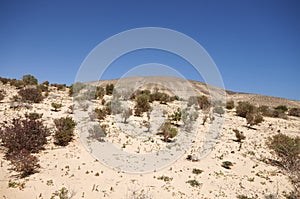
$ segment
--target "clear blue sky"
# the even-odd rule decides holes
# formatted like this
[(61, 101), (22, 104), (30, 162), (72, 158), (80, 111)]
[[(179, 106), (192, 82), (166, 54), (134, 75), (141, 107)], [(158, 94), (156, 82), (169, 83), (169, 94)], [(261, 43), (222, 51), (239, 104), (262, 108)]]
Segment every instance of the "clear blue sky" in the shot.
[[(29, 1), (0, 0), (0, 77), (20, 78), (25, 74), (32, 74), (42, 81), (46, 80), (59, 83), (73, 83), (77, 71), (84, 59), (93, 48), (102, 41), (115, 34), (129, 29), (141, 27), (163, 27), (173, 29), (183, 33), (193, 38), (203, 46), (214, 60), (222, 75), (226, 89), (288, 98), (300, 100), (300, 1), (258, 1), (246, 0), (208, 1), (156, 1), (124, 0), (114, 1), (61, 1), (57, 0), (41, 1)], [(122, 57), (105, 75), (105, 79), (121, 77), (130, 66), (152, 62), (156, 62), (167, 65), (171, 63), (184, 63), (170, 55), (154, 51), (152, 52), (136, 52), (136, 56), (130, 55), (122, 63)], [(202, 80), (191, 71), (184, 71), (186, 78)], [(121, 70), (116, 64), (127, 66)]]

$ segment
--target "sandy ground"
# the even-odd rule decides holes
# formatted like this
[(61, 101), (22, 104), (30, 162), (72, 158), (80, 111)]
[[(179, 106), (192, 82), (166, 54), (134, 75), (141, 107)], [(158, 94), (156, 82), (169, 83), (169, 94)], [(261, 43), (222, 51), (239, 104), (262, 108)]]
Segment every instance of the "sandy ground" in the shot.
[[(88, 152), (88, 148), (79, 137), (81, 133), (77, 126), (75, 139), (66, 147), (54, 146), (51, 136), (45, 150), (36, 155), (39, 157), (41, 167), (39, 172), (23, 179), (18, 179), (13, 176), (17, 173), (10, 170), (9, 162), (4, 159), (4, 148), (0, 152), (1, 157), (0, 174), (0, 198), (40, 198), (49, 199), (57, 191), (63, 187), (67, 188), (72, 198), (207, 198), (235, 198), (239, 195), (245, 195), (251, 197), (263, 198), (268, 195), (272, 194), (278, 198), (283, 198), (283, 192), (290, 192), (293, 188), (287, 177), (278, 168), (265, 164), (261, 159), (273, 157), (265, 144), (266, 139), (279, 131), (291, 136), (299, 135), (300, 129), (300, 119), (292, 116), (287, 119), (270, 118), (264, 117), (265, 121), (256, 127), (257, 130), (247, 128), (245, 119), (235, 115), (235, 110), (225, 112), (225, 121), (221, 128), (220, 134), (212, 151), (205, 157), (196, 162), (186, 160), (187, 155), (197, 152), (203, 144), (204, 135), (210, 127), (209, 120), (205, 125), (201, 125), (203, 114), (201, 113), (192, 130), (196, 132), (196, 136), (192, 145), (173, 163), (161, 169), (145, 173), (137, 174), (123, 172), (105, 165), (96, 159)], [(0, 104), (0, 122), (8, 121), (17, 116), (21, 116), (27, 112), (34, 112), (43, 113), (43, 122), (54, 132), (53, 119), (65, 116), (73, 116), (68, 112), (68, 108), (72, 103), (72, 98), (68, 96), (67, 91), (57, 91), (53, 88), (48, 97), (41, 104), (34, 104), (30, 111), (26, 109), (14, 110), (10, 109), (10, 98), (18, 92), (14, 89), (6, 85), (1, 85), (1, 88), (6, 90), (8, 95)], [(143, 142), (143, 138), (130, 135), (130, 132), (144, 132), (143, 126), (138, 131), (137, 128), (140, 118), (130, 117), (127, 127), (117, 116), (108, 118), (106, 122), (110, 125), (110, 133), (105, 139), (116, 147), (129, 153), (147, 153), (159, 150), (167, 145), (159, 136), (153, 136), (154, 142)], [(246, 137), (240, 149), (240, 144), (234, 141), (235, 137), (233, 129), (237, 129), (243, 132)], [(51, 102), (58, 102), (64, 105), (59, 113), (51, 111)], [(230, 161), (234, 164), (231, 169), (226, 169), (221, 166), (223, 161)], [(190, 180), (196, 180), (200, 184), (194, 187), (186, 182)], [(159, 127), (158, 121), (153, 121), (152, 132)], [(167, 109), (172, 110), (179, 105), (175, 103), (168, 105)], [(8, 187), (9, 182), (19, 183), (15, 188)], [(200, 169), (204, 171), (199, 174), (194, 174), (192, 169)], [(163, 109), (156, 104), (158, 108), (151, 114), (160, 114), (155, 111)], [(124, 142), (126, 147), (122, 149)], [(216, 119), (219, 115), (214, 115)]]

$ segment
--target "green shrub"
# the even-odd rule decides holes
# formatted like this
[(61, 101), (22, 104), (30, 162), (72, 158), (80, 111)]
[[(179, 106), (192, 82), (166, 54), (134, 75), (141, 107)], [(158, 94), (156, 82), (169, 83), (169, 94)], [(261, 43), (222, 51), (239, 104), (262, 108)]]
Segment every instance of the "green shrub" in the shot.
[(274, 108), (274, 109), (280, 112), (281, 113), (285, 113), (288, 109), (285, 105), (281, 105)]
[(235, 107), (234, 102), (232, 99), (231, 101), (227, 101), (226, 104), (226, 109), (230, 109), (229, 110), (234, 108)]
[(98, 86), (97, 88), (96, 86), (96, 90), (95, 97), (97, 99), (102, 99), (104, 97), (105, 93), (105, 91), (103, 87)]
[(292, 108), (290, 109), (288, 114), (291, 116), (293, 116), (300, 117), (300, 108)]
[(186, 183), (190, 184), (192, 187), (197, 187), (201, 185), (201, 183), (200, 183), (196, 180), (188, 180)]
[(57, 112), (62, 106), (62, 104), (56, 103), (52, 102), (54, 103), (51, 103), (51, 106), (55, 109), (53, 111)]
[(112, 95), (114, 90), (114, 84), (107, 84), (105, 89), (106, 93), (106, 95)]
[(136, 116), (140, 116), (145, 112), (149, 111), (151, 107), (149, 101), (149, 96), (148, 96), (144, 94), (140, 94), (142, 95), (138, 95), (136, 99), (136, 104), (134, 108), (134, 111)]
[(221, 164), (222, 167), (227, 169), (231, 169), (231, 168), (233, 165), (233, 163), (229, 161), (226, 161), (222, 162), (222, 166)]
[(236, 113), (238, 116), (246, 118), (247, 114), (252, 113), (255, 111), (255, 106), (254, 106), (248, 102), (238, 102), (238, 106), (236, 108)]
[(22, 100), (22, 101), (26, 102), (37, 103), (41, 102), (43, 99), (43, 97), (41, 91), (35, 88), (26, 88), (21, 90), (17, 93), (21, 96)]
[(214, 107), (213, 112), (219, 114), (220, 116), (224, 114), (225, 112), (223, 108), (224, 107), (218, 106), (216, 107)]
[(170, 140), (170, 138), (174, 138), (178, 133), (178, 132), (177, 128), (173, 127), (172, 126), (170, 122), (168, 121), (164, 123), (160, 128), (160, 130), (161, 130), (164, 137), (164, 141), (167, 142), (171, 141)]
[(63, 118), (55, 119), (54, 121), (56, 128), (57, 129), (54, 135), (55, 143), (57, 145), (64, 146), (68, 145), (69, 142), (73, 140), (74, 134), (74, 129), (76, 125), (75, 121), (70, 117), (61, 117)]
[(209, 97), (207, 97), (203, 95), (204, 96), (201, 96), (197, 98), (199, 107), (201, 110), (205, 110), (209, 108), (210, 108), (211, 104), (208, 98)]
[(29, 74), (26, 74), (28, 75), (24, 75), (22, 78), (22, 82), (23, 81), (25, 85), (37, 85), (38, 84), (38, 80), (33, 76)]
[(268, 147), (273, 150), (279, 159), (283, 168), (294, 170), (300, 168), (300, 155), (299, 157), (300, 151), (300, 137), (298, 136), (294, 138), (288, 136), (280, 133), (269, 138), (267, 142)]
[(62, 84), (54, 83), (50, 85), (57, 88), (57, 90), (61, 91), (65, 91), (67, 87), (66, 84)]
[(12, 79), (10, 81), (10, 85), (13, 86), (14, 86), (18, 89), (20, 89), (24, 87), (24, 82), (22, 80)]
[(48, 90), (49, 90), (47, 85), (43, 84), (39, 84), (37, 87), (37, 89), (41, 90), (43, 92), (48, 92)]
[(180, 121), (182, 116), (182, 112), (181, 112), (180, 108), (177, 108), (177, 110), (173, 112), (173, 114), (169, 116), (169, 119), (173, 121)]
[(34, 112), (30, 113), (25, 113), (25, 117), (30, 120), (37, 120), (42, 118), (43, 114), (41, 112), (41, 114)]
[(203, 170), (194, 168), (192, 172), (194, 174), (200, 174), (204, 171)]

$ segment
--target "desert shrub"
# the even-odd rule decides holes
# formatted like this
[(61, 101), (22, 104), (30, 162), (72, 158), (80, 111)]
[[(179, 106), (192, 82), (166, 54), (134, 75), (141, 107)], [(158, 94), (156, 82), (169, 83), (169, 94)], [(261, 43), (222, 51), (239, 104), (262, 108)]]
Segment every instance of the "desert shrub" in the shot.
[(102, 99), (104, 97), (105, 93), (105, 91), (103, 87), (97, 86), (96, 89), (95, 98), (98, 99)]
[(197, 187), (201, 185), (201, 183), (200, 183), (196, 180), (188, 180), (186, 183), (190, 184), (192, 187)]
[(232, 99), (231, 101), (227, 101), (226, 104), (226, 109), (230, 109), (229, 110), (234, 108), (235, 107), (234, 102)]
[(171, 101), (170, 98), (170, 96), (168, 94), (156, 91), (153, 93), (148, 95), (148, 94), (145, 95), (149, 96), (149, 101), (151, 102), (156, 101), (160, 101), (161, 104), (166, 104), (166, 103)]
[(276, 159), (275, 161), (276, 165), (286, 170), (297, 192), (298, 196), (300, 196), (300, 169), (299, 171), (300, 165), (300, 137), (298, 136), (294, 138), (288, 136), (280, 133), (269, 138), (267, 142), (267, 146), (272, 150), (274, 151), (276, 155)]
[(80, 82), (77, 82), (69, 86), (69, 96), (78, 95), (80, 91), (86, 87), (86, 86), (85, 84)]
[(122, 116), (124, 119), (124, 123), (127, 123), (127, 119), (133, 114), (133, 110), (130, 108), (123, 108), (122, 112)]
[(50, 85), (57, 88), (57, 90), (61, 91), (65, 91), (67, 87), (66, 84), (62, 84), (54, 83)]
[(169, 118), (170, 120), (175, 121), (180, 121), (182, 116), (182, 113), (180, 109), (181, 108), (177, 108), (177, 110), (173, 112), (174, 113), (170, 115)]
[(62, 187), (60, 190), (56, 191), (53, 193), (52, 194), (51, 198), (49, 199), (57, 199), (55, 198), (64, 199), (69, 199), (74, 198), (72, 197), (76, 194), (74, 192), (70, 191), (65, 187)]
[(0, 101), (2, 101), (5, 97), (5, 91), (4, 90), (0, 90)]
[(247, 137), (243, 134), (244, 133), (236, 129), (233, 129), (233, 130), (235, 133), (236, 140), (234, 141), (238, 142), (242, 142), (242, 140), (243, 140)]
[(26, 76), (25, 74), (22, 78), (23, 83), (26, 85), (37, 85), (38, 84), (38, 80), (32, 75), (28, 74)]
[(144, 94), (140, 94), (142, 95), (138, 95), (136, 99), (136, 104), (134, 108), (134, 111), (136, 116), (141, 116), (143, 113), (148, 111), (151, 107), (149, 101), (149, 96), (148, 96)]
[(37, 157), (32, 155), (28, 150), (24, 149), (23, 149), (18, 153), (16, 153), (10, 156), (9, 160), (11, 161), (12, 169), (20, 173), (20, 176), (21, 178), (26, 177), (37, 172), (37, 170), (40, 166), (38, 163), (38, 159)]
[(22, 80), (12, 79), (10, 81), (10, 85), (13, 86), (14, 86), (18, 89), (20, 89), (24, 87), (24, 82)]
[[(300, 167), (300, 159), (299, 155), (300, 153), (300, 137), (298, 136), (295, 138), (290, 137), (281, 133), (269, 138), (267, 142), (268, 147), (273, 150), (280, 160), (282, 167), (289, 169), (296, 169)], [(298, 166), (299, 166), (299, 167), (295, 167)]]
[(229, 161), (223, 161), (221, 166), (224, 168), (228, 169), (232, 169), (231, 168), (233, 165), (233, 163)]
[(99, 125), (93, 125), (89, 130), (88, 128), (89, 136), (87, 138), (89, 139), (93, 139), (99, 141), (99, 142), (103, 142), (103, 140), (104, 142), (103, 137), (107, 136), (106, 135), (105, 131), (101, 128), (100, 127)]
[(281, 113), (285, 113), (288, 109), (285, 105), (281, 105), (274, 108), (274, 109), (280, 112)]
[(164, 141), (167, 142), (168, 142), (170, 138), (174, 138), (178, 133), (178, 131), (176, 127), (173, 127), (169, 121), (165, 122), (160, 128), (160, 129), (164, 137)]
[(209, 101), (208, 97), (207, 97), (203, 95), (197, 98), (198, 102), (199, 108), (203, 110), (208, 109), (211, 105), (210, 101)]
[(214, 107), (213, 112), (219, 114), (220, 116), (224, 114), (225, 112), (223, 108), (224, 107), (218, 106), (216, 107)]
[(17, 93), (21, 96), (22, 100), (22, 101), (27, 102), (38, 103), (42, 101), (43, 99), (43, 97), (41, 91), (35, 88), (26, 88), (21, 90)]
[(10, 79), (8, 78), (0, 77), (0, 82), (3, 82), (1, 83), (6, 84), (10, 82)]
[(25, 113), (25, 117), (30, 120), (37, 120), (42, 118), (43, 114), (41, 112), (41, 114), (34, 112), (30, 113)]
[(248, 102), (238, 102), (238, 106), (236, 108), (236, 113), (238, 116), (246, 118), (247, 114), (252, 113), (254, 112), (255, 108), (255, 106), (254, 106)]
[(51, 104), (52, 108), (54, 108), (53, 112), (54, 110), (55, 112), (59, 111), (59, 110), (62, 106), (63, 105), (59, 103), (55, 103), (53, 101)]
[(0, 132), (0, 136), (2, 140), (3, 145), (8, 149), (7, 154), (14, 154), (18, 153), (22, 150), (25, 149), (32, 153), (38, 152), (38, 151), (43, 149), (43, 147), (47, 142), (47, 138), (46, 138), (49, 134), (49, 130), (44, 126), (42, 122), (38, 120), (33, 120), (16, 118), (12, 120), (12, 125), (6, 125)]
[(74, 131), (76, 124), (74, 120), (70, 117), (61, 117), (63, 118), (55, 119), (54, 121), (55, 125), (57, 130), (56, 129), (54, 136), (56, 146), (57, 145), (64, 146), (68, 145), (69, 142), (73, 140), (74, 135)]
[(292, 108), (290, 109), (288, 114), (291, 116), (293, 116), (300, 117), (300, 108)]
[(112, 95), (114, 90), (114, 84), (107, 84), (105, 88), (106, 95)]
[(246, 120), (248, 125), (251, 126), (256, 125), (264, 121), (263, 118), (259, 112), (256, 112), (252, 113), (248, 113), (246, 116)]
[(114, 99), (106, 103), (105, 108), (107, 114), (118, 114), (122, 112), (122, 110), (121, 103), (119, 99)]
[(192, 170), (193, 175), (194, 174), (200, 174), (204, 171), (203, 170), (195, 168)]
[(97, 108), (93, 111), (96, 113), (97, 117), (97, 119), (101, 120), (105, 119), (105, 118), (107, 114), (107, 110), (104, 108), (105, 109)]
[(256, 197), (249, 197), (245, 195), (237, 195), (237, 199), (256, 199)]
[(49, 90), (47, 85), (43, 84), (39, 84), (37, 87), (37, 89), (41, 90), (43, 92), (48, 92), (48, 90)]

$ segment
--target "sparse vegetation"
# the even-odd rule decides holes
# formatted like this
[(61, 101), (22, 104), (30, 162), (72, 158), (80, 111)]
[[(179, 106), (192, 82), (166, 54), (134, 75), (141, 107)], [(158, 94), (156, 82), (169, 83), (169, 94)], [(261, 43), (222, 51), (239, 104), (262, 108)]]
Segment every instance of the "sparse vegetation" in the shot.
[(200, 174), (204, 171), (203, 170), (194, 168), (192, 172), (194, 174)]
[(235, 107), (234, 102), (232, 99), (231, 101), (227, 101), (226, 104), (226, 109), (230, 110), (234, 108)]
[(186, 183), (190, 184), (192, 187), (197, 187), (201, 185), (201, 183), (200, 183), (196, 180), (188, 180)]
[(231, 168), (233, 165), (233, 163), (229, 161), (225, 161), (221, 163), (223, 164), (221, 166), (226, 169), (231, 169)]
[(172, 126), (170, 122), (171, 121), (168, 121), (164, 123), (160, 128), (161, 131), (163, 136), (164, 136), (164, 141), (166, 142), (170, 141), (170, 138), (174, 138), (178, 133), (178, 132), (177, 128)]
[(133, 114), (133, 112), (131, 108), (123, 108), (122, 112), (122, 116), (124, 119), (124, 123), (127, 123), (127, 119)]
[(37, 85), (38, 84), (38, 80), (33, 76), (29, 74), (28, 75), (24, 75), (22, 78), (22, 80), (25, 85)]
[(53, 103), (55, 102), (51, 103), (52, 108), (54, 108), (53, 112), (54, 110), (55, 112), (59, 111), (59, 110), (62, 106), (62, 104), (60, 103)]
[(103, 137), (107, 136), (106, 135), (105, 131), (101, 128), (100, 127), (99, 125), (94, 125), (88, 130), (89, 134), (88, 139), (93, 139), (98, 141), (101, 142), (105, 141), (103, 139)]
[(136, 99), (136, 104), (134, 110), (135, 115), (137, 116), (141, 116), (143, 113), (148, 111), (151, 107), (149, 101), (149, 96), (144, 94), (140, 94), (142, 95), (138, 95)]
[(73, 140), (74, 134), (74, 129), (76, 125), (75, 121), (70, 117), (61, 117), (63, 118), (55, 119), (54, 121), (55, 125), (57, 130), (56, 129), (54, 136), (56, 146), (57, 145), (64, 146), (68, 145), (69, 142)]
[(171, 120), (176, 122), (180, 121), (182, 116), (182, 112), (181, 112), (180, 108), (177, 108), (177, 110), (173, 112), (174, 113), (170, 115), (169, 118)]
[(25, 117), (30, 120), (37, 120), (42, 118), (43, 114), (41, 112), (41, 114), (34, 112), (30, 112), (32, 113), (25, 113)]
[(247, 137), (243, 134), (244, 133), (236, 129), (233, 129), (234, 133), (235, 131), (236, 140), (234, 141), (238, 142), (242, 142), (242, 140), (243, 140)]
[(218, 106), (216, 107), (214, 107), (213, 112), (219, 114), (220, 116), (224, 114), (225, 112), (223, 108), (224, 107)]
[(41, 91), (35, 88), (27, 88), (23, 89), (18, 92), (22, 99), (22, 101), (26, 102), (37, 103), (41, 102), (43, 99), (43, 97)]
[(293, 116), (300, 117), (300, 108), (292, 108), (290, 109), (288, 114), (291, 116)]
[(105, 88), (106, 95), (112, 95), (114, 90), (114, 84), (107, 84)]

